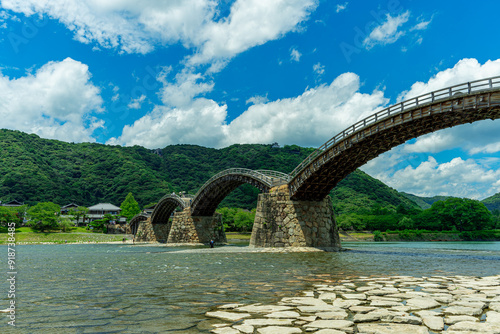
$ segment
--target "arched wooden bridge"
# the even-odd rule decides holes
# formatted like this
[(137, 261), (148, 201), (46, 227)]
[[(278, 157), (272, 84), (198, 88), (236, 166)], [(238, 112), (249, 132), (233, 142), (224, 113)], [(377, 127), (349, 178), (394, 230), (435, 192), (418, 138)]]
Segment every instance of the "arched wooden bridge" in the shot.
[(168, 194), (163, 197), (156, 205), (154, 210), (151, 216), (151, 222), (154, 224), (167, 224), (170, 217), (177, 207), (183, 209), (187, 206), (184, 200), (179, 196), (175, 194)]
[(161, 199), (151, 217), (154, 224), (166, 223), (177, 206), (183, 208), (190, 206), (192, 216), (212, 216), (221, 201), (230, 193), (244, 183), (251, 184), (263, 192), (268, 192), (271, 187), (288, 184), (292, 200), (320, 201), (347, 175), (377, 156), (411, 139), (436, 131), (462, 124), (488, 119), (494, 120), (500, 118), (500, 77), (493, 77), (449, 87), (407, 100), (384, 109), (356, 123), (333, 137), (311, 154), (288, 175), (280, 172), (236, 168), (225, 170), (215, 175), (202, 186), (189, 205), (175, 195), (168, 195)]
[(251, 184), (263, 192), (267, 192), (271, 187), (279, 185), (286, 184), (290, 178), (288, 174), (274, 171), (262, 170), (254, 170), (239, 168), (233, 168), (222, 171), (214, 176), (203, 185), (194, 197), (191, 207), (192, 216), (212, 216), (220, 202), (231, 192), (244, 183)]
[(295, 168), (290, 175), (293, 179), (289, 182), (291, 198), (295, 200), (321, 200), (344, 178), (356, 169), (377, 156), (413, 138), (439, 130), (462, 124), (488, 119), (494, 120), (500, 118), (500, 77), (495, 77), (453, 86), (416, 97), (389, 107), (366, 118), (351, 126), (326, 142)]

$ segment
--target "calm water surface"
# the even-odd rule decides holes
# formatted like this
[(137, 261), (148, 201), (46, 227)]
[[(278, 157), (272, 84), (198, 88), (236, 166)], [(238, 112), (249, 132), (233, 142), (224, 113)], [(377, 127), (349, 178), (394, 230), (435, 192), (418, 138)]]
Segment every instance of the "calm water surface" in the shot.
[[(16, 284), (17, 310), (15, 331), (6, 322), (0, 323), (0, 332), (37, 333), (209, 333), (210, 323), (203, 314), (221, 304), (239, 302), (247, 304), (257, 302), (274, 303), (284, 296), (293, 296), (319, 282), (328, 282), (349, 277), (396, 275), (426, 276), (435, 275), (495, 275), (500, 273), (500, 242), (449, 242), (409, 243), (343, 243), (351, 251), (336, 253), (249, 253), (247, 247), (235, 248), (169, 248), (161, 246), (115, 245), (17, 245), (18, 280)], [(8, 284), (4, 281), (0, 284), (2, 309), (7, 307)], [(0, 269), (7, 278), (7, 248), (1, 245), (5, 259), (1, 261)]]

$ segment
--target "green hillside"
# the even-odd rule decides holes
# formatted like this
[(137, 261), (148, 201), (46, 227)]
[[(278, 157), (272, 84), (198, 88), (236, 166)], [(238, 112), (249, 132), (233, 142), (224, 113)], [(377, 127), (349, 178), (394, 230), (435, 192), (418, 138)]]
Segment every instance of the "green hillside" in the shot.
[[(274, 148), (270, 145), (234, 145), (221, 149), (208, 148), (192, 145), (175, 145), (166, 147), (160, 150), (149, 150), (138, 146), (130, 147), (110, 146), (89, 143), (75, 144), (52, 140), (42, 139), (35, 135), (29, 135), (18, 131), (0, 130), (0, 200), (7, 201), (15, 199), (31, 205), (41, 201), (51, 201), (62, 205), (72, 202), (87, 206), (100, 202), (109, 202), (118, 205), (123, 201), (128, 192), (132, 192), (137, 201), (142, 205), (155, 202), (167, 193), (182, 191), (194, 193), (212, 176), (222, 170), (234, 167), (257, 169), (269, 169), (288, 173), (314, 150), (310, 148), (303, 148), (294, 145)], [(360, 171), (355, 171), (339, 184), (331, 193), (335, 211), (340, 215), (356, 212), (361, 208), (371, 209), (375, 205), (394, 208), (401, 204), (411, 207), (417, 205), (404, 196), (381, 182)], [(220, 206), (237, 207), (249, 209), (256, 207), (258, 190), (248, 185), (242, 185), (222, 202)]]
[(407, 193), (401, 192), (404, 196), (416, 203), (422, 209), (427, 209), (431, 207), (433, 203), (437, 202), (438, 201), (443, 201), (449, 198), (453, 198), (450, 196), (440, 196), (426, 197), (422, 197)]
[(500, 193), (498, 193), (494, 195), (483, 200), (482, 203), (491, 211), (500, 210)]

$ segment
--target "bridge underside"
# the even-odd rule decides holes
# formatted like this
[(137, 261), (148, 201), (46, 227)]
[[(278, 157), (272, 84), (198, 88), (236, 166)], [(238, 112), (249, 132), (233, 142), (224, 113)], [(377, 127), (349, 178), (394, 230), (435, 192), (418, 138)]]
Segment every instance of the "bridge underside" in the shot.
[(225, 175), (205, 187), (196, 197), (193, 201), (191, 208), (192, 216), (213, 216), (218, 206), (223, 199), (242, 184), (250, 184), (257, 188), (262, 192), (269, 192), (269, 186), (261, 181), (245, 175)]
[(170, 195), (167, 195), (159, 201), (154, 210), (152, 214), (151, 219), (152, 224), (168, 224), (171, 216), (178, 206), (182, 209), (185, 209), (185, 204), (179, 200), (175, 198)]
[[(336, 185), (349, 174), (370, 160), (387, 151), (411, 139), (439, 130), (462, 124), (475, 122), (480, 120), (500, 118), (500, 106), (489, 107), (478, 104), (478, 99), (490, 104), (492, 96), (488, 98), (474, 96), (468, 98), (477, 100), (473, 108), (465, 108), (467, 98), (457, 98), (444, 103), (436, 104), (409, 111), (375, 124), (344, 140), (326, 151), (290, 182), (292, 200), (313, 200), (318, 201), (326, 197)], [(497, 92), (494, 97), (500, 102), (500, 93)]]

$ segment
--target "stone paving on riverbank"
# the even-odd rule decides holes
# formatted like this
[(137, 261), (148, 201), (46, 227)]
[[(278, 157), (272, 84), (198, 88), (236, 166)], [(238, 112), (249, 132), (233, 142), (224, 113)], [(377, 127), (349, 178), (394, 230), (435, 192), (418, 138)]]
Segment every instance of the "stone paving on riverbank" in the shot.
[(414, 277), (406, 276), (376, 277), (361, 277), (339, 281), (334, 284), (316, 284), (311, 291), (304, 291), (302, 296), (284, 298), (276, 304), (265, 305), (259, 304), (246, 305), (240, 304), (227, 304), (205, 314), (211, 319), (212, 333), (219, 334), (237, 334), (241, 333), (276, 334), (308, 333), (329, 334), (425, 334), (432, 333), (455, 334), (500, 334), (500, 275), (487, 277), (453, 276)]

